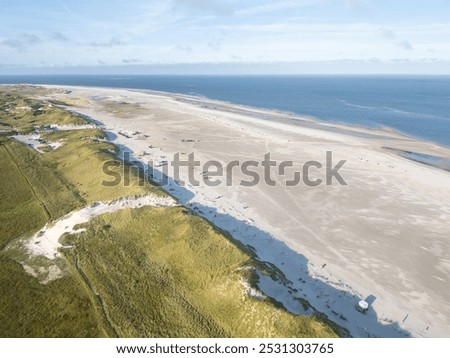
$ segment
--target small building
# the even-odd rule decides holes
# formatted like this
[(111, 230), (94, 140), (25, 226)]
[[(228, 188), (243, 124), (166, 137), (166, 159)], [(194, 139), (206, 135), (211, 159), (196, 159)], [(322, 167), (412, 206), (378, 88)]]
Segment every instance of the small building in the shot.
[(369, 303), (364, 300), (360, 300), (358, 303), (357, 308), (357, 310), (363, 313), (367, 312), (367, 311), (369, 307)]

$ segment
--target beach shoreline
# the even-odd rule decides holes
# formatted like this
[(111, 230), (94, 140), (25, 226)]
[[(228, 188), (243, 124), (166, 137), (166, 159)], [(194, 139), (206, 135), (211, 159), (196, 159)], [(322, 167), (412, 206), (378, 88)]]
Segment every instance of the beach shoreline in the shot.
[[(274, 189), (263, 185), (247, 189), (240, 187), (179, 186), (173, 181), (164, 189), (218, 227), (229, 232), (237, 240), (254, 249), (260, 260), (272, 263), (282, 271), (286, 282), (274, 281), (260, 273), (259, 286), (263, 292), (279, 301), (293, 313), (306, 313), (299, 299), (307, 300), (313, 307), (350, 331), (353, 336), (449, 336), (450, 309), (446, 305), (445, 280), (450, 269), (447, 263), (445, 234), (449, 229), (450, 210), (446, 205), (450, 197), (449, 173), (407, 159), (382, 149), (387, 146), (406, 151), (412, 150), (429, 155), (449, 156), (448, 149), (383, 129), (371, 130), (306, 120), (297, 124), (273, 121), (277, 117), (286, 119), (286, 113), (255, 109), (249, 116), (249, 108), (203, 98), (193, 103), (178, 100), (182, 95), (149, 93), (119, 89), (69, 86), (44, 86), (54, 91), (42, 99), (51, 100), (84, 99), (77, 105), (72, 104), (70, 109), (101, 122), (112, 143), (131, 152), (131, 159), (145, 163), (150, 160), (161, 163), (177, 152), (194, 152), (201, 161), (216, 160), (226, 162), (233, 159), (250, 159), (271, 151), (279, 160), (322, 160), (326, 149), (347, 162), (343, 172), (348, 180), (348, 186), (331, 186), (286, 188), (281, 185)], [(371, 309), (364, 315), (354, 309), (357, 299), (372, 298)], [(426, 275), (416, 277), (415, 266), (427, 263)], [(437, 304), (443, 311), (429, 306), (431, 302)], [(140, 139), (134, 132), (149, 135)], [(438, 283), (427, 279), (436, 276)], [(267, 114), (268, 120), (257, 119)], [(132, 133), (128, 137), (119, 133)], [(403, 217), (394, 219), (401, 212)]]

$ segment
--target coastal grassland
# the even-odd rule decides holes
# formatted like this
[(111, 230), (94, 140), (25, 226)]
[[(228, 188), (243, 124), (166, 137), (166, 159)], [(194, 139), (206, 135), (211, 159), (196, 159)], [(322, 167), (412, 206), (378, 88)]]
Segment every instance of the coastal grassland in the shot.
[[(64, 177), (66, 181), (72, 183), (79, 196), (84, 200), (85, 204), (90, 204), (96, 201), (109, 201), (125, 196), (151, 194), (160, 195), (165, 195), (161, 190), (150, 185), (146, 182), (140, 185), (136, 169), (120, 162), (116, 158), (116, 148), (111, 144), (105, 141), (106, 136), (103, 132), (97, 129), (85, 129), (85, 130), (50, 132), (41, 137), (50, 142), (61, 142), (63, 145), (57, 150), (47, 152), (45, 156), (51, 163), (56, 163), (57, 169)], [(111, 177), (105, 174), (103, 170), (103, 166), (105, 162), (114, 162), (118, 165), (113, 169), (119, 173), (130, 170), (130, 180), (129, 185), (125, 186), (123, 181), (114, 186), (101, 185), (103, 181), (110, 181)]]
[[(0, 87), (0, 123), (3, 129), (20, 130), (21, 133), (28, 133), (32, 131), (34, 126), (39, 126), (55, 124), (76, 125), (89, 124), (86, 119), (75, 115), (65, 110), (52, 105), (50, 103), (41, 101), (29, 96), (23, 96), (17, 88), (11, 88), (7, 87), (3, 88)], [(41, 91), (35, 90), (35, 95), (41, 94)]]
[(66, 276), (47, 285), (40, 284), (37, 278), (28, 275), (20, 264), (4, 249), (8, 243), (18, 237), (30, 235), (38, 230), (51, 218), (56, 218), (80, 206), (79, 201), (58, 177), (33, 151), (21, 144), (0, 138), (0, 145), (0, 288), (0, 337), (89, 337), (104, 336), (103, 331), (97, 322), (96, 307), (76, 276)]
[(69, 106), (71, 106), (84, 107), (90, 104), (90, 102), (87, 98), (77, 97), (63, 97), (57, 100), (53, 100), (50, 102), (56, 105)]
[[(28, 150), (19, 144), (9, 142), (8, 144), (0, 143), (0, 220), (1, 224), (0, 247), (3, 248), (11, 240), (20, 235), (32, 232), (44, 224), (48, 219), (48, 215), (42, 206), (33, 189), (28, 183), (26, 177), (22, 175), (21, 169), (14, 160), (12, 154), (16, 145), (20, 151), (21, 150), (28, 154)], [(21, 224), (18, 220), (19, 217), (28, 217)]]
[(107, 335), (99, 323), (97, 308), (77, 277), (68, 275), (44, 285), (35, 278), (25, 272), (21, 265), (3, 253), (0, 253), (0, 337), (103, 337)]
[[(96, 200), (112, 200), (122, 196), (148, 193), (152, 191), (149, 186), (142, 188), (137, 186), (137, 181), (132, 181), (131, 187), (110, 188), (101, 186), (102, 178), (101, 161), (114, 159), (114, 147), (100, 140), (104, 137), (103, 132), (96, 130), (76, 130), (42, 134), (42, 138), (53, 141), (61, 140), (64, 144), (61, 148), (41, 154), (29, 147), (10, 138), (11, 133), (0, 133), (0, 337), (95, 337), (109, 335), (103, 327), (96, 301), (74, 269), (68, 266), (75, 274), (66, 276), (45, 285), (41, 284), (38, 279), (26, 273), (19, 263), (21, 256), (15, 257), (14, 252), (4, 249), (15, 239), (32, 235), (47, 223), (55, 220)], [(0, 93), (0, 121), (4, 128), (19, 133), (27, 133), (33, 130), (33, 126), (41, 126), (47, 124), (88, 124), (85, 119), (55, 107), (49, 107), (37, 100), (25, 98), (16, 91), (10, 93), (3, 90)], [(35, 112), (44, 107), (45, 113)]]
[[(319, 337), (336, 335), (335, 327), (319, 317), (294, 316), (270, 299), (259, 300), (247, 294), (243, 282), (255, 283), (254, 268), (258, 265), (252, 255), (204, 220), (181, 207), (128, 209), (97, 217), (83, 226), (88, 231), (77, 235), (67, 235), (63, 240), (73, 248), (60, 250), (67, 266), (66, 275), (45, 284), (25, 272), (14, 250), (4, 250), (17, 238), (30, 236), (47, 223), (58, 219), (71, 211), (100, 200), (107, 201), (126, 196), (152, 194), (167, 195), (149, 183), (139, 187), (136, 172), (131, 170), (130, 186), (109, 187), (102, 185), (105, 175), (102, 170), (103, 162), (115, 159), (115, 147), (104, 141), (104, 132), (93, 129), (41, 133), (42, 138), (49, 142), (61, 142), (62, 146), (54, 150), (47, 148), (43, 154), (10, 138), (8, 134), (0, 134), (0, 309), (0, 337), (96, 337), (100, 336), (141, 337), (225, 337), (229, 336), (244, 337)], [(0, 122), (20, 134), (32, 131), (34, 126), (65, 123), (86, 124), (85, 119), (63, 110), (3, 89), (0, 93)], [(30, 111), (33, 105), (39, 112), (45, 106), (44, 113)]]
[(203, 219), (189, 214), (183, 207), (159, 208), (145, 207), (133, 210), (124, 210), (97, 217), (83, 227), (88, 230), (80, 235), (72, 235), (66, 239), (69, 244), (75, 245), (76, 249), (67, 251), (66, 255), (83, 273), (96, 293), (102, 298), (106, 315), (115, 332), (122, 337), (312, 337), (335, 336), (333, 328), (315, 317), (297, 316), (291, 314), (268, 299), (262, 300), (249, 296), (243, 283), (253, 281), (255, 263), (252, 257), (233, 243)]
[[(42, 227), (47, 221), (55, 220), (73, 210), (82, 207), (85, 201), (74, 188), (72, 184), (57, 169), (57, 163), (50, 160), (46, 155), (42, 155), (22, 144), (3, 137), (0, 146), (1, 183), (0, 190), (0, 216), (2, 223), (2, 230), (0, 240), (0, 245), (4, 246), (6, 242), (18, 236), (32, 233), (38, 228)], [(16, 221), (19, 216), (22, 219), (19, 226)]]

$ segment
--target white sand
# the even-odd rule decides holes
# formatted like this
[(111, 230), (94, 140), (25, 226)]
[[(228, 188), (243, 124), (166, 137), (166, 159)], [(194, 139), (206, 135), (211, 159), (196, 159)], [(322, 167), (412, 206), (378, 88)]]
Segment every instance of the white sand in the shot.
[(174, 206), (176, 203), (171, 197), (162, 197), (154, 195), (145, 196), (132, 198), (124, 198), (106, 203), (102, 202), (98, 202), (92, 205), (71, 213), (55, 222), (50, 223), (45, 226), (37, 233), (27, 240), (25, 246), (29, 251), (32, 256), (42, 256), (53, 259), (59, 256), (58, 248), (63, 247), (59, 239), (65, 234), (74, 234), (85, 231), (84, 229), (74, 230), (76, 225), (88, 222), (91, 218), (108, 213), (112, 213), (118, 210), (133, 208), (137, 208), (146, 206), (165, 207)]
[(41, 142), (41, 133), (49, 132), (54, 131), (67, 131), (88, 129), (92, 129), (97, 128), (102, 129), (102, 127), (95, 124), (81, 125), (64, 125), (54, 124), (49, 126), (50, 129), (36, 128), (36, 131), (34, 133), (26, 134), (18, 134), (10, 137), (32, 148), (42, 155), (46, 153), (39, 148), (47, 147), (54, 151), (59, 148), (64, 144), (60, 141), (54, 142)]
[(53, 142), (41, 142), (41, 135), (38, 133), (32, 133), (30, 134), (24, 135), (18, 134), (20, 135), (15, 135), (10, 138), (12, 138), (32, 148), (41, 154), (46, 154), (39, 148), (46, 147), (47, 147), (53, 150), (60, 148), (63, 144), (61, 141)]
[[(340, 172), (349, 185), (286, 187), (280, 177), (276, 178), (278, 184), (275, 188), (262, 184), (254, 187), (226, 186), (208, 187), (204, 185), (180, 187), (172, 180), (166, 189), (216, 225), (228, 231), (238, 240), (253, 247), (261, 260), (275, 264), (286, 276), (287, 282), (275, 282), (267, 277), (261, 277), (260, 288), (265, 294), (276, 298), (294, 313), (301, 313), (304, 307), (294, 298), (305, 298), (315, 308), (350, 330), (352, 335), (394, 337), (410, 334), (414, 336), (450, 336), (450, 173), (405, 159), (383, 149), (387, 147), (449, 157), (450, 149), (402, 136), (390, 130), (369, 130), (326, 124), (281, 113), (253, 109), (186, 96), (99, 88), (68, 87), (72, 94), (57, 93), (48, 96), (56, 99), (65, 97), (86, 98), (88, 105), (73, 109), (103, 123), (112, 142), (135, 153), (134, 160), (157, 162), (160, 170), (178, 152), (186, 153), (195, 152), (195, 158), (203, 162), (212, 159), (227, 163), (233, 160), (262, 160), (264, 154), (270, 151), (274, 160), (291, 160), (298, 164), (311, 160), (324, 162), (327, 149), (333, 151), (334, 163), (342, 159), (348, 160)], [(125, 115), (109, 108), (110, 104), (120, 102), (135, 104), (138, 109)], [(368, 313), (362, 314), (355, 309), (359, 299), (366, 299), (372, 303)], [(249, 179), (235, 172), (234, 180)], [(54, 254), (53, 249), (43, 249), (43, 253)], [(314, 173), (323, 177), (323, 170)], [(119, 132), (132, 134), (124, 137)]]
[(39, 149), (41, 147), (46, 145), (39, 142), (40, 138), (41, 139), (39, 134), (36, 134), (32, 133), (34, 134), (24, 135), (16, 135), (12, 136), (12, 138), (32, 148), (43, 155), (44, 152)]
[(78, 130), (85, 129), (91, 129), (98, 128), (98, 126), (96, 125), (64, 125), (54, 124), (49, 127), (55, 130), (64, 131)]
[(255, 298), (259, 300), (263, 300), (267, 298), (262, 292), (256, 289), (250, 285), (247, 281), (243, 280), (241, 283), (244, 289), (245, 296), (246, 295)]

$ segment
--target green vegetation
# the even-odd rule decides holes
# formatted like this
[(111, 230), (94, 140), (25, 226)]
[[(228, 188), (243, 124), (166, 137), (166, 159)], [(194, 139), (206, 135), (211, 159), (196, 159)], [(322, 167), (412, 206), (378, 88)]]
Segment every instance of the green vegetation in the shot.
[[(23, 253), (7, 248), (19, 238), (30, 236), (47, 223), (97, 200), (112, 200), (123, 196), (150, 194), (165, 195), (158, 187), (138, 186), (137, 177), (130, 187), (105, 187), (100, 184), (106, 178), (102, 171), (103, 162), (114, 158), (115, 148), (103, 140), (105, 134), (94, 129), (46, 132), (41, 137), (51, 142), (60, 141), (64, 144), (56, 150), (47, 150), (42, 154), (9, 138), (10, 134), (0, 133), (0, 331), (0, 337), (97, 337), (101, 336), (140, 337), (302, 337), (336, 336), (337, 328), (319, 316), (307, 317), (293, 315), (269, 299), (261, 300), (247, 295), (244, 283), (254, 282), (257, 262), (252, 255), (205, 221), (181, 207), (127, 209), (97, 217), (83, 226), (87, 231), (77, 235), (68, 235), (63, 239), (74, 247), (60, 251), (66, 268), (64, 276), (45, 284), (27, 273), (22, 266)], [(31, 94), (42, 94), (38, 88), (0, 88), (0, 122), (4, 128), (23, 133), (32, 131), (34, 126), (59, 123), (86, 124), (84, 119), (61, 109), (31, 98)]]
[(76, 277), (67, 276), (46, 285), (39, 284), (38, 279), (27, 274), (19, 263), (15, 261), (8, 251), (3, 251), (7, 244), (17, 237), (30, 235), (38, 230), (51, 218), (56, 218), (80, 205), (76, 198), (50, 169), (45, 167), (38, 156), (23, 145), (11, 141), (4, 143), (0, 146), (0, 220), (1, 224), (0, 245), (0, 337), (20, 337), (55, 336), (68, 337), (72, 336), (83, 337), (103, 336), (102, 329), (97, 323), (95, 312), (96, 308)]
[(333, 335), (332, 329), (313, 318), (292, 315), (282, 308), (275, 307), (270, 300), (259, 300), (247, 295), (242, 282), (252, 281), (253, 269), (247, 269), (254, 265), (252, 258), (237, 247), (201, 218), (186, 214), (185, 209), (178, 207), (167, 209), (146, 207), (134, 210), (124, 210), (98, 217), (85, 226), (88, 230), (83, 234), (69, 237), (69, 243), (76, 245), (76, 250), (70, 250), (66, 254), (90, 280), (90, 284), (103, 299), (110, 324), (119, 336), (198, 337), (212, 336), (265, 337), (293, 337)]
[[(67, 111), (54, 106), (48, 103), (44, 103), (31, 97), (21, 95), (21, 91), (20, 87), (16, 88), (11, 87), (7, 89), (0, 89), (0, 122), (3, 129), (20, 129), (21, 134), (31, 132), (34, 126), (39, 126), (55, 124), (88, 124), (83, 118), (74, 115)], [(42, 95), (46, 91), (31, 87), (21, 90), (34, 95)]]
[(26, 273), (20, 264), (9, 258), (2, 252), (0, 258), (0, 337), (99, 337), (106, 336), (104, 330), (98, 323), (96, 306), (76, 276), (65, 276), (46, 285), (40, 284), (37, 279)]

